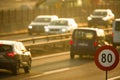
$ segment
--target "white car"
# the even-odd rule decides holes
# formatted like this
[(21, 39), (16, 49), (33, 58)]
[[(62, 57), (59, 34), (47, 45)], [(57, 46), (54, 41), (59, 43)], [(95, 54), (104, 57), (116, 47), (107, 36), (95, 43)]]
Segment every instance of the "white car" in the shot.
[(115, 22), (114, 20), (112, 29), (113, 33), (113, 45), (116, 49), (117, 46), (120, 46), (120, 19), (115, 19)]
[(55, 34), (66, 33), (71, 32), (75, 29), (79, 27), (78, 26), (74, 19), (72, 18), (60, 18), (56, 20), (53, 20), (49, 25), (45, 26), (45, 32), (48, 34)]
[(110, 26), (113, 22), (115, 18), (114, 14), (113, 13), (110, 9), (95, 9), (91, 15), (89, 16), (88, 17), (88, 25), (89, 27), (93, 26), (97, 26), (102, 25), (108, 27), (109, 24)]
[(19, 74), (20, 73), (20, 69), (23, 69), (25, 73), (29, 73), (31, 69), (32, 57), (30, 51), (28, 51), (22, 42), (13, 41), (5, 40), (0, 40), (0, 69), (5, 69), (10, 71), (15, 75)]
[(54, 20), (58, 19), (58, 16), (54, 15), (39, 15), (41, 16), (37, 16), (34, 21), (32, 21), (28, 27), (28, 32), (31, 36), (32, 34), (33, 33), (44, 33), (44, 26), (48, 25), (52, 20)]

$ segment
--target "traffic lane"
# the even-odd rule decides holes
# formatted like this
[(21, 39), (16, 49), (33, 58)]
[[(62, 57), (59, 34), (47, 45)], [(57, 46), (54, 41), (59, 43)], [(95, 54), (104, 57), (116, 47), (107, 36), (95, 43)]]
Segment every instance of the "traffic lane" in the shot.
[[(103, 71), (99, 69), (95, 66), (94, 62), (89, 62), (89, 63), (78, 66), (71, 67), (57, 70), (51, 71), (46, 72), (32, 76), (28, 77), (30, 78), (19, 79), (22, 80), (28, 80), (26, 79), (33, 80), (97, 80), (95, 79), (100, 80), (105, 80), (106, 76), (106, 75), (105, 71)], [(117, 68), (113, 70), (108, 72), (108, 79), (112, 78), (119, 75), (120, 74), (119, 67), (117, 67)]]
[[(101, 80), (105, 79), (105, 71), (102, 71), (96, 67), (96, 66), (93, 59), (89, 58), (79, 59), (78, 57), (74, 60), (70, 60), (69, 56), (69, 52), (68, 52), (64, 54), (60, 53), (58, 53), (62, 55), (54, 55), (44, 56), (40, 57), (40, 60), (39, 57), (33, 59), (32, 68), (31, 73), (29, 74), (25, 74), (21, 72), (21, 74), (17, 76), (13, 76), (9, 74), (9, 76), (4, 76), (3, 80), (13, 80), (17, 79), (22, 80), (27, 79), (32, 80), (36, 79), (35, 80), (64, 80), (68, 79), (71, 80), (77, 80), (76, 78), (83, 80), (97, 80), (95, 79)], [(120, 73), (119, 68), (120, 67), (118, 67), (113, 70), (109, 72), (109, 78), (110, 78), (114, 77), (119, 76)], [(120, 66), (119, 64), (118, 66)], [(60, 79), (57, 79), (58, 78)]]
[(36, 74), (37, 72), (38, 74), (38, 69), (40, 73), (44, 73), (44, 72), (57, 70), (71, 67), (78, 66), (83, 65), (81, 64), (86, 64), (94, 60), (92, 59), (86, 59), (88, 58), (84, 59), (79, 59), (77, 56), (76, 59), (72, 60), (70, 60), (69, 54), (65, 54), (67, 55), (62, 55), (51, 57), (38, 60), (36, 60), (33, 64), (33, 66), (34, 64), (33, 69), (36, 69), (34, 70)]
[(79, 66), (88, 62), (89, 62), (89, 58), (88, 60), (79, 60), (76, 56), (76, 59), (74, 60), (70, 60), (69, 56), (69, 52), (65, 53), (66, 54), (62, 53), (58, 53), (60, 54), (59, 56), (57, 52), (57, 55), (55, 54), (51, 56), (52, 55), (45, 57), (47, 56), (41, 56), (40, 59), (36, 58), (37, 59), (33, 59), (31, 73), (30, 74), (26, 74), (22, 73), (25, 71), (21, 71), (20, 74), (20, 75), (15, 76), (11, 75), (11, 73), (6, 72), (6, 75), (2, 75), (2, 77), (0, 74), (0, 78), (6, 80), (10, 80), (21, 79), (21, 78), (33, 76), (38, 74), (42, 74), (42, 73), (51, 71), (58, 70), (63, 68), (67, 68), (75, 66)]
[[(96, 79), (100, 80), (104, 80), (106, 76), (105, 73), (106, 75), (105, 71), (103, 71), (97, 68), (95, 64), (93, 59), (89, 58), (80, 59), (76, 58), (75, 60), (70, 60), (69, 58), (69, 54), (68, 54), (68, 58), (67, 59), (65, 58), (67, 61), (71, 61), (71, 65), (72, 63), (71, 67), (70, 65), (63, 68), (64, 67), (61, 67), (59, 65), (61, 64), (57, 64), (56, 63), (59, 63), (59, 57), (57, 62), (56, 60), (55, 63), (55, 64), (54, 66), (53, 64), (48, 65), (50, 64), (46, 65), (47, 66), (50, 67), (51, 68), (51, 69), (52, 70), (45, 70), (45, 69), (44, 67), (44, 71), (42, 73), (32, 76), (31, 76), (28, 78), (26, 79), (34, 80), (48, 80), (46, 79), (53, 80), (68, 80), (66, 79), (73, 80), (79, 80), (79, 79), (84, 80), (96, 80)], [(119, 68), (120, 64), (113, 70), (108, 72), (108, 77), (109, 79), (113, 78), (117, 76), (119, 76), (120, 73)], [(55, 68), (53, 69), (51, 67), (57, 66), (55, 65), (57, 65), (60, 67), (59, 68)], [(66, 63), (65, 61), (63, 57), (62, 63), (63, 62), (65, 62), (65, 64), (62, 65), (65, 65)], [(67, 56), (67, 55), (65, 56), (66, 55), (62, 56), (65, 57)], [(27, 78), (23, 78), (25, 79)], [(77, 77), (78, 79), (76, 79)], [(54, 61), (54, 58), (53, 59)], [(46, 68), (47, 69), (47, 67)]]

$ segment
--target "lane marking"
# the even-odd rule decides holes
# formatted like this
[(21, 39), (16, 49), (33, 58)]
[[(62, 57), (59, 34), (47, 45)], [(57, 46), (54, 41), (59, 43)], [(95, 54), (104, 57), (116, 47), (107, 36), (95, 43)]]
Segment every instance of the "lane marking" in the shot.
[(114, 77), (107, 80), (113, 80), (120, 79), (120, 76), (118, 76)]
[(27, 79), (31, 79), (36, 78), (42, 76), (51, 74), (61, 72), (70, 70), (70, 68), (62, 68), (64, 69), (60, 69), (52, 71), (45, 72), (41, 74), (36, 75), (26, 78)]
[(69, 54), (69, 52), (64, 52), (60, 53), (56, 53), (51, 55), (41, 56), (35, 57), (31, 59), (34, 60), (45, 58), (57, 56)]

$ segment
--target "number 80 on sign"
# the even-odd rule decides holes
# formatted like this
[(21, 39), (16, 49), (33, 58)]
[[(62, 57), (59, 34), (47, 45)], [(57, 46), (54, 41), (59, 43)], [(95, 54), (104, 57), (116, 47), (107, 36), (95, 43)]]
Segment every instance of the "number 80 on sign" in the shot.
[(103, 70), (107, 71), (112, 69), (116, 67), (119, 61), (119, 55), (116, 49), (111, 46), (102, 46), (104, 47), (100, 47), (96, 52), (95, 57), (95, 62), (97, 66), (98, 67)]

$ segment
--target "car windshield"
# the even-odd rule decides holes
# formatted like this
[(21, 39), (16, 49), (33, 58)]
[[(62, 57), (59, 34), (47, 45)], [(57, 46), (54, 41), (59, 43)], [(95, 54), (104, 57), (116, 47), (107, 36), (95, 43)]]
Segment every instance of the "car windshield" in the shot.
[(64, 20), (55, 20), (57, 21), (53, 21), (49, 24), (51, 25), (55, 25), (66, 26), (68, 25), (68, 21)]
[(107, 14), (107, 12), (94, 12), (93, 15), (96, 16), (106, 16)]
[(36, 22), (50, 22), (51, 20), (51, 18), (37, 18), (33, 21)]
[(117, 21), (115, 22), (116, 26), (115, 24), (115, 29), (116, 31), (120, 31), (120, 21)]
[(0, 52), (8, 51), (12, 50), (12, 46), (8, 45), (6, 45), (0, 44)]
[(82, 39), (86, 40), (90, 40), (94, 39), (95, 33), (94, 31), (82, 30), (76, 30), (74, 34), (74, 37), (75, 39), (79, 39), (84, 40)]

